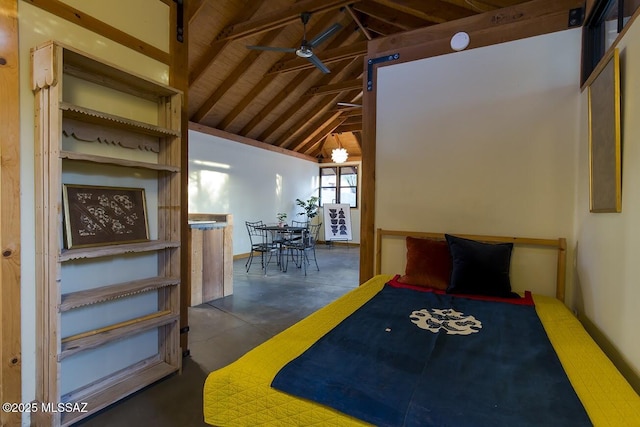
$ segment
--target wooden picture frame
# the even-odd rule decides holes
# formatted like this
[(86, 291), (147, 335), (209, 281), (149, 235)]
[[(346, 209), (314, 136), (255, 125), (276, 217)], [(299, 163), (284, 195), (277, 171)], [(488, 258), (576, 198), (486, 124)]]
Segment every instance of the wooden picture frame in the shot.
[(145, 193), (144, 188), (132, 188), (63, 184), (63, 194), (65, 234), (65, 245), (67, 249), (83, 247), (140, 242), (149, 240)]
[(621, 120), (620, 75), (619, 52), (616, 48), (611, 57), (589, 87), (588, 91), (589, 117), (590, 211), (595, 213), (602, 212), (621, 212), (622, 171), (621, 166)]

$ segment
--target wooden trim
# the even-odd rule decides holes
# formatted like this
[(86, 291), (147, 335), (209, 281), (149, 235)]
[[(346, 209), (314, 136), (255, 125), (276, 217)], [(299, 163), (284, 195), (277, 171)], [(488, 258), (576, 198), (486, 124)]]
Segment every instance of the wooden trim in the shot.
[(58, 0), (22, 0), (79, 26), (127, 47), (165, 64), (171, 64), (170, 54), (164, 51), (103, 22), (93, 17)]
[(217, 129), (209, 127), (193, 122), (189, 122), (189, 129), (210, 135), (241, 143), (270, 151), (273, 151), (282, 154), (317, 163), (317, 159), (307, 155), (299, 153), (269, 144), (238, 135), (233, 134)]
[[(180, 260), (180, 267), (179, 272), (181, 278), (179, 307), (180, 313), (180, 319), (179, 324), (180, 330), (188, 330), (188, 308), (190, 304), (190, 264), (188, 238), (189, 232), (188, 219), (188, 187), (189, 183), (188, 164), (188, 136), (189, 132), (188, 115), (188, 105), (189, 83), (188, 68), (184, 65), (188, 63), (188, 50), (191, 20), (197, 11), (193, 9), (193, 2), (185, 2), (187, 11), (184, 15), (182, 42), (177, 40), (176, 26), (170, 24), (170, 54), (171, 60), (169, 72), (169, 84), (173, 87), (182, 91), (182, 103), (177, 120), (180, 120), (181, 140), (181, 145), (177, 154), (178, 159), (173, 160), (180, 165), (182, 171), (179, 180), (180, 190), (179, 227), (181, 239)], [(188, 354), (188, 332), (180, 333), (180, 345), (183, 355)], [(170, 23), (177, 22), (177, 7), (175, 3), (171, 6)]]
[(584, 3), (582, 0), (533, 0), (524, 3), (432, 26), (426, 27), (387, 37), (377, 39), (369, 42), (368, 56), (378, 56), (385, 53), (400, 53), (400, 62), (405, 62), (454, 52), (449, 45), (451, 36), (457, 32), (464, 31), (470, 35), (470, 45), (466, 50), (563, 30), (568, 28), (568, 13), (570, 9), (582, 7)]
[[(21, 369), (22, 365), (21, 348), (21, 283), (20, 266), (21, 262), (20, 225), (20, 141), (19, 86), (18, 5), (18, 0), (0, 0), (0, 44), (1, 48), (0, 69), (0, 97), (3, 101), (0, 105), (0, 120), (3, 124), (0, 128), (0, 243), (2, 250), (0, 261), (0, 317), (2, 325), (0, 331), (0, 349), (2, 365), (0, 369), (0, 397), (2, 402), (21, 402)], [(4, 426), (19, 426), (21, 421), (21, 414), (2, 411), (0, 415), (0, 424)]]
[(623, 29), (618, 35), (615, 40), (605, 53), (589, 76), (581, 86), (581, 91), (583, 91), (591, 85), (595, 79), (605, 67), (609, 61), (613, 56), (616, 49), (620, 41), (626, 34), (629, 28), (633, 25), (634, 21), (640, 17), (640, 8), (638, 8), (631, 17)]
[[(514, 245), (554, 249), (557, 251), (556, 274), (556, 298), (564, 303), (566, 272), (566, 238), (548, 239), (524, 237), (464, 234), (450, 233), (458, 237), (489, 243), (513, 243)], [(389, 230), (378, 228), (376, 231), (376, 250), (375, 257), (376, 261), (375, 274), (381, 274), (382, 246), (382, 241), (383, 237), (406, 237), (425, 238), (439, 240), (445, 240), (445, 233), (435, 232), (421, 232), (394, 230)]]
[(361, 234), (360, 278), (361, 284), (373, 276), (374, 268), (375, 193), (377, 68), (385, 66), (437, 56), (453, 52), (450, 46), (450, 39), (455, 32), (464, 31), (470, 35), (470, 49), (521, 39), (567, 29), (569, 9), (583, 7), (584, 0), (534, 0), (524, 3), (440, 24), (422, 28), (374, 40), (368, 43), (368, 52), (365, 63), (370, 59), (396, 53), (400, 55), (398, 60), (377, 64), (372, 71), (373, 90), (369, 91), (364, 86), (363, 90), (362, 171), (362, 203)]

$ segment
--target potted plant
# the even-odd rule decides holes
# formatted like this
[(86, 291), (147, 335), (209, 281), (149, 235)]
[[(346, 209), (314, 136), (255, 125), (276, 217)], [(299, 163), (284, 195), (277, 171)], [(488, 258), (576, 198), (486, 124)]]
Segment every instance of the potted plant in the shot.
[(278, 222), (278, 226), (282, 227), (283, 226), (285, 225), (285, 221), (287, 217), (287, 213), (277, 213), (276, 217), (277, 217)]
[(319, 213), (319, 207), (318, 203), (319, 199), (317, 196), (311, 196), (306, 202), (300, 199), (296, 199), (296, 204), (302, 208), (303, 208), (304, 212), (298, 213), (298, 215), (306, 215), (308, 221), (310, 222), (312, 218), (316, 217)]

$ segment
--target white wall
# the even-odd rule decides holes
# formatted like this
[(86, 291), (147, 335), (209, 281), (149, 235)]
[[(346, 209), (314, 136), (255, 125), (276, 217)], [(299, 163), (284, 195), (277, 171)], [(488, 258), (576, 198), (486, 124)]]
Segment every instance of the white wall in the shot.
[[(575, 161), (580, 94), (579, 81), (581, 30), (576, 29), (380, 68), (378, 72), (376, 196), (376, 226), (383, 228), (458, 233), (503, 235), (547, 238), (572, 237), (573, 228)], [(403, 272), (405, 262), (402, 258), (382, 267), (390, 273)], [(553, 295), (553, 284), (549, 283), (536, 291)], [(552, 277), (555, 264), (551, 263), (544, 277)], [(403, 245), (397, 252), (403, 254)]]
[(195, 131), (189, 130), (189, 213), (233, 213), (234, 229), (234, 254), (246, 254), (250, 245), (244, 221), (253, 221), (262, 220), (267, 223), (277, 223), (276, 213), (283, 212), (288, 214), (287, 221), (295, 220), (304, 221), (306, 216), (296, 215), (303, 211), (294, 204), (297, 198), (306, 200), (313, 195), (317, 195), (319, 172), (317, 163), (281, 154)]
[(640, 264), (638, 260), (640, 249), (640, 82), (640, 20), (636, 20), (619, 44), (621, 69), (623, 173), (622, 190), (622, 213), (589, 213), (588, 105), (587, 90), (581, 96), (580, 131), (575, 221), (577, 246), (575, 259), (576, 271), (576, 304), (583, 320), (590, 328), (590, 332), (598, 338), (600, 345), (617, 354), (616, 361), (627, 366), (627, 372), (635, 376), (634, 388), (640, 391), (640, 341), (636, 326), (640, 324)]

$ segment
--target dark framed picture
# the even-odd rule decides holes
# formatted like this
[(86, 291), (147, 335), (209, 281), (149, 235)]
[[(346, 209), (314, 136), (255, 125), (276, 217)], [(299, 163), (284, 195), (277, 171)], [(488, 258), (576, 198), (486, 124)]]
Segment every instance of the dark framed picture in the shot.
[(589, 101), (589, 140), (590, 182), (590, 212), (621, 212), (622, 173), (621, 158), (621, 108), (619, 51), (615, 49), (611, 57), (589, 87), (588, 93)]
[(65, 247), (69, 249), (73, 248), (139, 242), (149, 240), (144, 188), (128, 188), (63, 184), (63, 194), (65, 234)]

